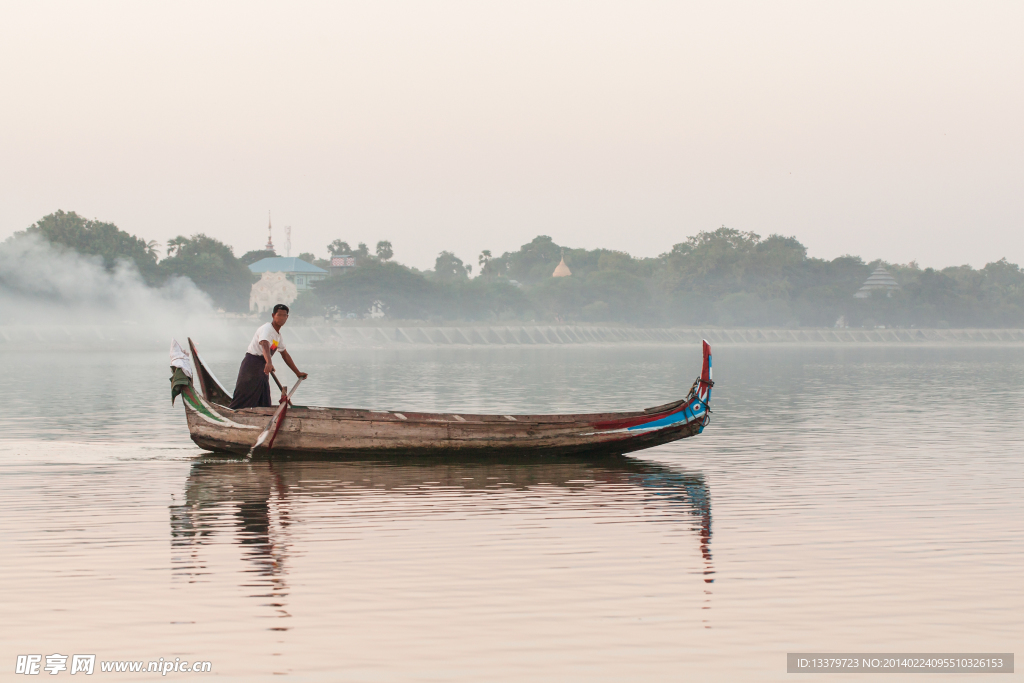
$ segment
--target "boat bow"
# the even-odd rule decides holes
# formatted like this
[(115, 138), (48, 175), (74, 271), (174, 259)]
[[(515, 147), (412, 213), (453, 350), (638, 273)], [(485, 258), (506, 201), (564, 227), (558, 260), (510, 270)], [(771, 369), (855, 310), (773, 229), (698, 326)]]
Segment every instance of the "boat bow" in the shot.
[(693, 423), (697, 424), (695, 433), (701, 433), (710, 420), (710, 408), (711, 388), (713, 387), (711, 350), (708, 341), (702, 340), (703, 362), (700, 376), (695, 380), (686, 398), (675, 402), (644, 410), (644, 416), (597, 423), (595, 431), (589, 434), (599, 435), (620, 433), (624, 434), (654, 432), (683, 426)]

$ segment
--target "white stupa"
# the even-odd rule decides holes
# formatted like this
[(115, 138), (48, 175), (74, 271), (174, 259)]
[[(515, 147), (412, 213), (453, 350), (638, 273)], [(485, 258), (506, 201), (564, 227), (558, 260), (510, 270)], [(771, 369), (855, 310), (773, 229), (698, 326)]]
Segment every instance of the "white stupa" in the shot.
[(869, 298), (874, 290), (887, 290), (887, 296), (891, 297), (892, 291), (900, 289), (900, 286), (890, 273), (879, 265), (864, 283), (860, 289), (854, 294), (854, 298)]

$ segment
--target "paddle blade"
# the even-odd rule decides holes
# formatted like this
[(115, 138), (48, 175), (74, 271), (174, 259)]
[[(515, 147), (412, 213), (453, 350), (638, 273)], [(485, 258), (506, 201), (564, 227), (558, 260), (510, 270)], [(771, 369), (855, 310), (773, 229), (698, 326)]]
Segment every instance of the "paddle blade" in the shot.
[(246, 457), (251, 458), (255, 450), (260, 446), (261, 446), (268, 436), (270, 432), (270, 428), (268, 426), (259, 436)]
[(294, 385), (290, 394), (285, 393), (284, 396), (286, 400), (282, 402), (264, 431), (260, 435), (246, 457), (247, 460), (250, 459), (257, 448), (262, 445), (276, 424), (279, 426), (279, 419), (282, 415), (295, 392), (302, 381), (302, 378), (299, 378)]

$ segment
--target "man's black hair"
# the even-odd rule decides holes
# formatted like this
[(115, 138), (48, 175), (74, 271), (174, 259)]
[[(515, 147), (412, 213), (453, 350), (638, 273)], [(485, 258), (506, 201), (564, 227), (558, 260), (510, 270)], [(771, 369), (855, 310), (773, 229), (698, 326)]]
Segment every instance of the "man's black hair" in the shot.
[(276, 304), (273, 309), (272, 315), (280, 310), (284, 310), (286, 313), (290, 313), (289, 307), (284, 304)]

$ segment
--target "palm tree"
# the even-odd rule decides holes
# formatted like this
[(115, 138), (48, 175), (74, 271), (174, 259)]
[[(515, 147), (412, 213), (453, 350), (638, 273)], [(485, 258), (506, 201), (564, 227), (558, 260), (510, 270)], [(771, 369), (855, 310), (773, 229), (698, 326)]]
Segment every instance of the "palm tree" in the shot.
[(386, 261), (392, 258), (393, 254), (393, 250), (391, 242), (386, 240), (382, 240), (377, 243), (376, 248), (376, 254), (381, 261)]
[(327, 246), (328, 251), (334, 256), (347, 255), (351, 254), (351, 249), (348, 243), (339, 239), (336, 239)]
[(149, 240), (145, 245), (145, 251), (147, 255), (152, 256), (155, 261), (158, 257), (158, 245), (159, 243), (155, 240)]
[(177, 256), (188, 242), (187, 238), (179, 235), (179, 236), (167, 241), (168, 251), (168, 256), (174, 255)]

